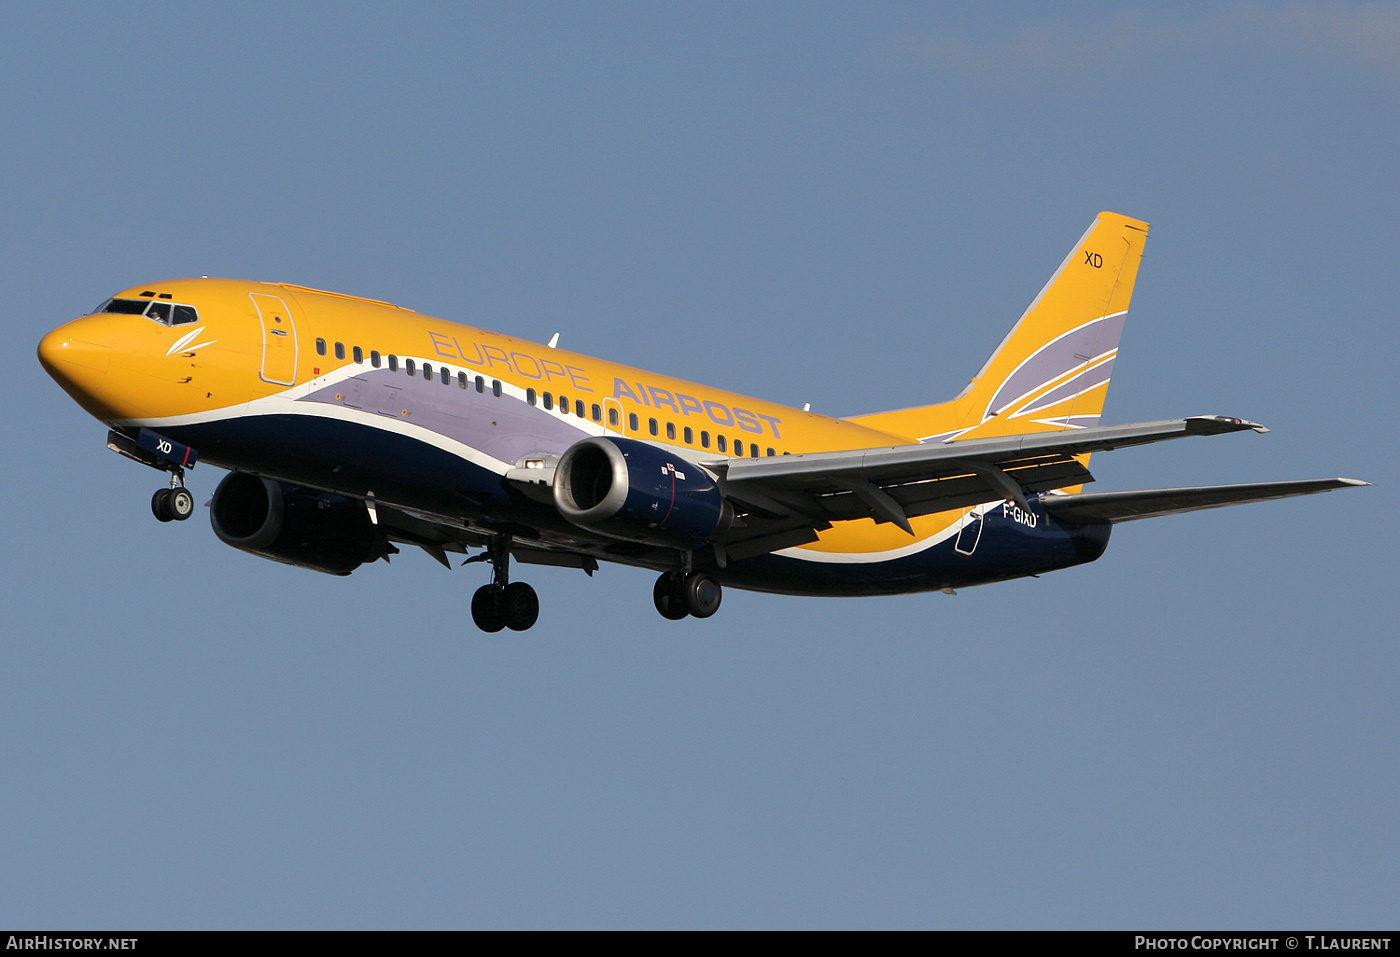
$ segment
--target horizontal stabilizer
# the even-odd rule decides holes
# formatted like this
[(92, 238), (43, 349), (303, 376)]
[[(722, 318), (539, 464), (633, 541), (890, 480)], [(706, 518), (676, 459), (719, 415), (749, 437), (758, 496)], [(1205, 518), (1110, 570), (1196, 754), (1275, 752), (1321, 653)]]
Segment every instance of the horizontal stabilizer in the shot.
[(1342, 488), (1367, 486), (1372, 483), (1346, 478), (1326, 479), (1109, 492), (1100, 492), (1072, 495), (1049, 495), (1042, 498), (1041, 504), (1056, 520), (1076, 524), (1117, 523), (1193, 511), (1323, 492)]

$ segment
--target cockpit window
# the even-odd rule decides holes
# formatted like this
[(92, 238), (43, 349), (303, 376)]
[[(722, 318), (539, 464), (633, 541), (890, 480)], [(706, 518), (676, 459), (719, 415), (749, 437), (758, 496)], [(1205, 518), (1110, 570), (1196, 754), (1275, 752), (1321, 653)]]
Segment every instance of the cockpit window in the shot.
[(113, 298), (105, 303), (98, 311), (104, 313), (142, 315), (165, 325), (179, 325), (196, 323), (200, 320), (195, 307), (160, 301)]

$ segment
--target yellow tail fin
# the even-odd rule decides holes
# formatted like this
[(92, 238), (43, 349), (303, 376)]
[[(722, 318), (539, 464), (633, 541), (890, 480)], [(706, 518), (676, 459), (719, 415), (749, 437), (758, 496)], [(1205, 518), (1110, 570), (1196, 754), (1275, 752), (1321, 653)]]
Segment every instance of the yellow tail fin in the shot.
[(1122, 328), (1130, 302), (1148, 230), (1148, 223), (1105, 211), (1092, 224), (985, 365), (956, 399), (941, 404), (852, 417), (851, 421), (880, 430), (932, 442), (1078, 428), (1096, 425), (1102, 412)]

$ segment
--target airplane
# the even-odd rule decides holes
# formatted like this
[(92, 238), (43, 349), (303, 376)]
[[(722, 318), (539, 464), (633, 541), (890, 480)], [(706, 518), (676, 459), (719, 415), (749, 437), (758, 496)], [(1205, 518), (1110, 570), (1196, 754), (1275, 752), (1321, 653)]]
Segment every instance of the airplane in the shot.
[(603, 561), (655, 570), (654, 604), (664, 619), (708, 618), (719, 609), (724, 586), (793, 595), (852, 596), (941, 591), (1029, 576), (1098, 559), (1118, 522), (1367, 485), (1347, 478), (1085, 493), (1092, 453), (1185, 437), (1268, 429), (1238, 417), (1210, 415), (1123, 425), (1099, 425), (1148, 230), (1142, 220), (1101, 212), (979, 372), (951, 401), (843, 418), (827, 416), (571, 352), (487, 331), (379, 301), (288, 284), (198, 278), (133, 286), (42, 338), (37, 351), (43, 367), (85, 410), (109, 426), (108, 448), (171, 476), (150, 503), (158, 520), (187, 520), (196, 507), (184, 477), (200, 461), (229, 470), (208, 502), (214, 533), (225, 543), (264, 558), (339, 576), (415, 545), (451, 569), (450, 553), (489, 565), (491, 578), (471, 598), (472, 619), (483, 632), (530, 629), (538, 619), (540, 601), (531, 585), (510, 579), (510, 561), (595, 571)]

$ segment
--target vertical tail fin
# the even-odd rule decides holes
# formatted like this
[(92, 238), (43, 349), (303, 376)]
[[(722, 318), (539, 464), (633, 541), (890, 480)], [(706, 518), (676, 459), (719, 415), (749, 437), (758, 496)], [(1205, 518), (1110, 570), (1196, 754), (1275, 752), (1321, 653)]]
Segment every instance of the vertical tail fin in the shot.
[(1102, 412), (1122, 328), (1130, 302), (1148, 230), (1147, 223), (1105, 211), (1098, 216), (991, 357), (958, 397), (942, 404), (853, 417), (853, 422), (928, 442), (1079, 428), (1096, 425)]

